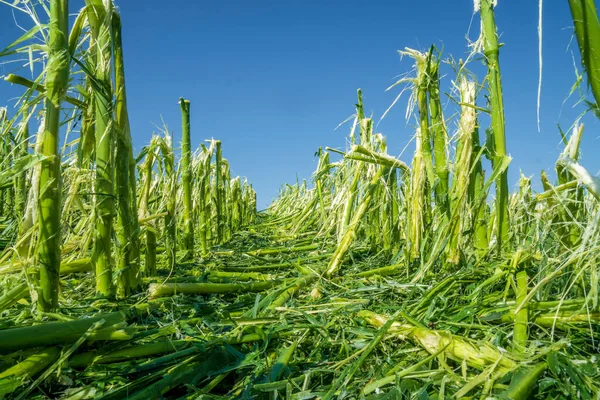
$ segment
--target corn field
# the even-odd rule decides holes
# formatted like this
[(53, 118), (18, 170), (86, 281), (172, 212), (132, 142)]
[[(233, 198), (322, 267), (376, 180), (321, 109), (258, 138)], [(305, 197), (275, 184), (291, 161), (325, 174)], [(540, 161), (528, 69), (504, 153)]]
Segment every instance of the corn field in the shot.
[[(600, 245), (600, 182), (579, 160), (584, 125), (577, 120), (563, 136), (563, 150), (556, 154), (556, 182), (543, 173), (537, 178), (522, 176), (513, 191), (508, 184), (508, 168), (513, 168), (506, 139), (500, 55), (511, 50), (498, 44), (494, 0), (474, 0), (480, 31), (465, 61), (456, 62), (435, 46), (421, 50), (406, 48), (399, 52), (415, 65), (392, 86), (410, 92), (406, 117), (414, 122), (414, 153), (409, 161), (390, 155), (385, 136), (377, 132), (373, 116), (367, 116), (359, 88), (345, 149), (318, 148), (318, 164), (311, 180), (284, 185), (268, 209), (258, 212), (254, 188), (245, 178), (233, 177), (220, 140), (208, 139), (195, 150), (190, 144), (201, 128), (189, 123), (195, 107), (183, 97), (179, 99), (181, 144), (167, 125), (151, 134), (139, 153), (134, 152), (127, 103), (121, 16), (112, 0), (84, 0), (76, 16), (68, 16), (68, 0), (14, 2), (32, 16), (33, 27), (0, 53), (1, 58), (27, 57), (37, 79), (9, 73), (0, 84), (21, 88), (19, 100), (0, 109), (0, 398), (19, 399), (430, 399), (458, 398), (485, 399), (600, 399), (600, 307), (599, 303)], [(600, 22), (593, 0), (569, 0), (577, 46), (592, 96), (586, 100), (595, 115), (600, 99)], [(452, 66), (451, 88), (442, 87), (441, 65)], [(478, 76), (468, 69), (477, 61), (486, 65), (486, 76)], [(447, 95), (458, 111), (449, 116), (442, 99)], [(544, 191), (533, 191), (532, 179), (540, 179)]]

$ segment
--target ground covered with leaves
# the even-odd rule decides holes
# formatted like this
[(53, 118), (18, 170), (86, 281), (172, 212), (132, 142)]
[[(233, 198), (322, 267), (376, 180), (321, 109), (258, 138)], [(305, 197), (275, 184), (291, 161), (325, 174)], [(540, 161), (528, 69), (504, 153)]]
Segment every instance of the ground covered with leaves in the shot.
[[(94, 298), (91, 272), (82, 271), (61, 276), (64, 305), (59, 313), (39, 313), (30, 303), (27, 290), (8, 307), (3, 301), (23, 276), (4, 273), (0, 338), (0, 392), (12, 398), (119, 399), (180, 398), (184, 399), (221, 398), (438, 398), (495, 396), (499, 398), (594, 398), (598, 392), (599, 365), (596, 354), (600, 333), (594, 315), (582, 311), (583, 301), (564, 299), (557, 313), (558, 302), (529, 303), (529, 341), (524, 351), (512, 351), (515, 300), (507, 297), (510, 280), (492, 278), (514, 260), (498, 260), (496, 265), (465, 264), (461, 270), (431, 274), (419, 284), (410, 283), (410, 269), (402, 265), (387, 265), (379, 255), (357, 244), (338, 276), (326, 280), (322, 274), (336, 245), (332, 242), (313, 242), (314, 233), (307, 232), (294, 238), (285, 236), (285, 219), (263, 215), (256, 224), (234, 235), (232, 241), (214, 250), (209, 257), (178, 264), (173, 269), (159, 269), (159, 276), (144, 281), (149, 290), (117, 302)], [(55, 334), (44, 334), (43, 326)]]

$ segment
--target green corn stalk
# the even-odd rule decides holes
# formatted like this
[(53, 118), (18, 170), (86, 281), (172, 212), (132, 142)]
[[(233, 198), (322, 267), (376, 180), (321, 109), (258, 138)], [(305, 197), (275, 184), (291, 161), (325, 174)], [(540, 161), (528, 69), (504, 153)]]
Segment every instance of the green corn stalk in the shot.
[(435, 191), (436, 203), (447, 220), (450, 216), (449, 185), (449, 176), (447, 154), (447, 131), (443, 114), (440, 96), (439, 79), (439, 70), (440, 60), (437, 56), (433, 60), (433, 47), (429, 54), (430, 59), (428, 84), (429, 102), (429, 111), (431, 119), (431, 136), (433, 140), (433, 147), (435, 166), (436, 179)]
[[(338, 244), (343, 240), (343, 237), (348, 227), (352, 217), (352, 213), (356, 197), (357, 197), (360, 180), (364, 167), (364, 163), (359, 162), (354, 169), (354, 174), (350, 185), (347, 190), (347, 194), (340, 225), (338, 237)], [(347, 164), (348, 172), (352, 172), (351, 164)]]
[(49, 56), (46, 78), (45, 125), (42, 142), (42, 155), (46, 157), (42, 162), (39, 186), (38, 213), (39, 232), (38, 236), (37, 261), (40, 267), (38, 301), (38, 307), (43, 311), (50, 311), (58, 307), (59, 277), (61, 256), (60, 252), (61, 236), (60, 211), (61, 207), (60, 192), (60, 181), (61, 177), (60, 162), (60, 155), (58, 150), (60, 119), (60, 106), (67, 89), (69, 77), (69, 55), (67, 49), (68, 25), (68, 0), (52, 0), (50, 4), (50, 29)]
[(93, 39), (90, 50), (96, 59), (95, 78), (99, 87), (94, 90), (96, 155), (95, 209), (94, 237), (93, 241), (92, 258), (95, 267), (96, 279), (96, 291), (98, 295), (106, 297), (112, 296), (112, 243), (114, 204), (114, 192), (113, 188), (114, 170), (114, 137), (111, 73), (112, 48), (111, 31), (112, 3), (107, 3), (110, 9), (106, 9), (103, 0), (86, 0), (88, 15), (88, 21)]
[(215, 201), (216, 223), (216, 243), (221, 245), (223, 238), (223, 219), (222, 215), (223, 211), (222, 186), (222, 153), (221, 142), (217, 140), (216, 143), (216, 150), (215, 173)]
[[(39, 195), (41, 171), (41, 164), (37, 164), (33, 169), (31, 176), (31, 183), (27, 197), (27, 202), (24, 215), (22, 216), (18, 235), (19, 239), (16, 247), (18, 256), (23, 259), (28, 260), (33, 252), (36, 243), (33, 239), (33, 229), (38, 219), (38, 207), (37, 207)], [(43, 149), (43, 143), (45, 131), (45, 116), (39, 126), (36, 136), (36, 141), (34, 151), (35, 154), (41, 154)]]
[[(16, 217), (21, 219), (24, 214), (27, 200), (27, 172), (23, 171), (17, 178), (16, 183), (15, 197), (16, 213)], [(27, 108), (23, 108), (22, 119), (18, 134), (16, 138), (19, 157), (24, 157), (28, 154), (29, 132), (29, 112)]]
[(391, 248), (394, 252), (397, 251), (400, 241), (400, 232), (401, 232), (399, 223), (400, 217), (399, 203), (398, 194), (399, 194), (397, 170), (392, 168), (385, 176), (388, 190), (387, 196), (388, 196), (387, 204), (389, 209), (388, 214), (388, 222), (391, 226)]
[(56, 360), (60, 354), (60, 348), (56, 347), (43, 349), (10, 368), (0, 373), (0, 396), (4, 397), (7, 394), (15, 392), (17, 389), (26, 384), (38, 373), (46, 368)]
[(141, 266), (141, 242), (140, 238), (141, 232), (139, 221), (137, 217), (137, 176), (136, 174), (137, 164), (133, 154), (133, 149), (132, 142), (130, 139), (129, 144), (129, 178), (130, 200), (130, 207), (132, 219), (131, 224), (132, 228), (130, 244), (130, 255), (132, 262), (132, 278), (131, 282), (134, 289), (139, 289), (142, 276), (140, 272)]
[[(7, 112), (7, 107), (0, 107), (0, 165), (4, 168), (9, 168), (8, 161), (7, 152), (8, 141)], [(4, 196), (5, 190), (0, 188), (0, 217), (4, 217), (5, 207)]]
[(222, 157), (221, 167), (222, 171), (221, 178), (220, 194), (221, 204), (221, 211), (222, 237), (221, 241), (225, 242), (229, 240), (231, 236), (231, 232), (229, 229), (230, 215), (228, 212), (229, 208), (230, 196), (230, 189), (229, 185), (230, 179), (230, 168), (228, 160)]
[(489, 247), (489, 238), (487, 230), (487, 225), (489, 218), (487, 212), (486, 193), (484, 189), (485, 179), (485, 173), (483, 170), (481, 160), (481, 148), (478, 127), (477, 123), (472, 135), (472, 156), (471, 165), (472, 165), (469, 189), (469, 203), (471, 207), (473, 234), (473, 244), (480, 256), (487, 252)]
[[(515, 351), (521, 352), (526, 348), (528, 337), (528, 314), (529, 310), (526, 304), (516, 313), (514, 323), (513, 338)], [(517, 287), (516, 300), (516, 304), (523, 304), (527, 296), (528, 276), (526, 271), (518, 271), (516, 278)]]
[(245, 182), (244, 199), (244, 204), (246, 204), (245, 219), (245, 224), (250, 224), (255, 221), (256, 211), (256, 193), (253, 188), (252, 185)]
[(51, 345), (73, 343), (80, 339), (83, 334), (96, 322), (104, 320), (103, 330), (95, 332), (105, 337), (110, 330), (114, 331), (121, 328), (125, 321), (125, 315), (119, 312), (98, 315), (93, 317), (71, 320), (64, 322), (48, 322), (31, 326), (26, 326), (8, 329), (4, 329), (0, 331), (0, 352), (12, 351)]
[[(414, 326), (410, 324), (402, 324), (398, 322), (393, 322), (388, 333), (396, 336), (402, 340), (409, 339), (422, 347), (432, 355), (442, 351), (449, 358), (481, 370), (497, 362), (497, 373), (506, 373), (518, 366), (517, 362), (513, 360), (509, 354), (503, 354), (493, 345), (485, 341), (479, 341), (452, 334), (448, 331), (434, 330), (419, 326)], [(365, 310), (360, 310), (356, 316), (364, 319), (367, 323), (377, 328), (384, 326), (390, 321), (388, 317)]]
[(325, 272), (326, 277), (331, 277), (338, 271), (341, 266), (343, 259), (354, 240), (356, 236), (359, 224), (369, 208), (375, 192), (380, 183), (379, 182), (384, 171), (384, 167), (380, 167), (375, 175), (367, 187), (365, 196), (355, 212), (342, 237), (342, 239), (338, 245)]
[[(390, 173), (390, 167), (380, 166), (381, 170), (381, 179), (374, 191), (372, 205), (366, 216), (366, 224), (365, 228), (368, 241), (372, 249), (376, 251), (383, 245), (384, 251), (388, 251), (391, 247), (392, 230), (388, 213), (388, 202), (386, 198), (386, 194), (388, 190), (387, 182), (385, 178)], [(379, 154), (387, 155), (387, 146), (385, 138), (382, 134), (376, 134), (372, 136), (375, 147), (374, 150)], [(371, 177), (378, 172), (377, 166), (371, 165), (369, 177)]]
[(183, 201), (184, 205), (183, 216), (184, 229), (183, 238), (183, 246), (186, 252), (186, 258), (193, 256), (194, 246), (194, 232), (193, 221), (194, 221), (192, 205), (192, 175), (191, 152), (190, 121), (190, 101), (179, 98), (182, 115), (182, 169)]
[[(82, 110), (83, 113), (80, 132), (80, 140), (78, 148), (77, 146), (78, 158), (78, 164), (79, 168), (86, 169), (91, 166), (91, 162), (94, 158), (94, 151), (96, 139), (95, 134), (95, 102), (93, 93), (93, 89), (90, 82), (91, 78), (87, 75), (86, 80), (86, 87), (87, 101)], [(88, 54), (88, 58), (91, 63), (95, 64), (95, 58), (92, 54)], [(90, 38), (90, 47), (93, 47), (93, 38)]]
[[(344, 205), (342, 217), (340, 221), (341, 223), (338, 230), (338, 244), (342, 241), (351, 219), (354, 206), (358, 193), (358, 188), (360, 181), (364, 174), (365, 163), (360, 162), (356, 164), (352, 163), (346, 163), (346, 170), (349, 174), (353, 174), (353, 178), (350, 185), (347, 190), (346, 201)], [(363, 146), (370, 146), (370, 135), (372, 131), (372, 119), (365, 119), (362, 98), (362, 92), (359, 88), (357, 92), (358, 101), (356, 105), (356, 122), (360, 129), (360, 141)]]
[[(152, 173), (154, 164), (156, 147), (156, 138), (153, 136), (143, 164), (142, 165), (143, 184), (141, 191), (139, 202), (139, 219), (150, 217), (149, 207), (150, 193), (152, 183)], [(145, 276), (156, 276), (156, 226), (153, 220), (147, 222), (145, 235), (146, 241), (145, 264)]]
[[(384, 222), (381, 218), (382, 211), (385, 212), (385, 207), (381, 207), (384, 201), (383, 197), (385, 186), (385, 179), (381, 179), (381, 181), (374, 189), (372, 196), (371, 206), (365, 215), (362, 227), (366, 240), (371, 249), (375, 250), (382, 244), (381, 236), (389, 236), (389, 232), (386, 232), (386, 228)], [(382, 135), (378, 134), (372, 135), (372, 123), (366, 124), (369, 128), (368, 133), (373, 151), (384, 155), (386, 151), (386, 145), (385, 140)], [(366, 177), (368, 182), (377, 172), (378, 167), (369, 163), (367, 166)], [(380, 166), (382, 177), (388, 171), (388, 167)]]
[[(461, 240), (463, 233), (468, 228), (474, 227), (474, 237), (475, 247), (485, 250), (487, 246), (487, 233), (485, 229), (485, 221), (480, 221), (481, 217), (480, 212), (482, 208), (475, 200), (480, 194), (483, 183), (480, 155), (480, 150), (477, 128), (477, 112), (475, 108), (475, 83), (460, 76), (457, 87), (461, 97), (461, 112), (459, 121), (458, 140), (456, 158), (454, 164), (452, 192), (452, 224), (448, 248), (447, 261), (451, 263), (459, 263), (463, 244)], [(479, 187), (476, 194), (475, 187)]]
[[(15, 142), (13, 126), (14, 120), (8, 120), (7, 115), (7, 109), (4, 107), (0, 109), (0, 163), (2, 170), (14, 167), (15, 157), (13, 146)], [(11, 176), (10, 183), (1, 189), (0, 190), (0, 216), (11, 218), (15, 212), (13, 205), (14, 193), (14, 183), (15, 179)]]
[(526, 177), (522, 173), (519, 182), (519, 194), (516, 200), (520, 203), (518, 208), (515, 210), (513, 220), (516, 224), (517, 228), (515, 230), (516, 237), (521, 238), (524, 242), (528, 242), (530, 240), (531, 234), (530, 230), (534, 221), (535, 208), (537, 204), (532, 192), (531, 183), (531, 179)]
[(190, 341), (180, 340), (170, 340), (166, 341), (161, 341), (129, 347), (122, 349), (110, 351), (95, 350), (77, 354), (70, 358), (68, 364), (70, 368), (83, 368), (91, 365), (108, 364), (123, 361), (128, 361), (143, 357), (175, 352), (175, 351), (184, 349), (190, 345)]
[(202, 257), (208, 255), (209, 245), (209, 233), (211, 229), (210, 220), (210, 166), (212, 157), (214, 150), (213, 142), (211, 142), (211, 146), (207, 149), (203, 144), (200, 156), (199, 165), (200, 175), (198, 179), (198, 185), (199, 189), (198, 194), (199, 208), (198, 217), (200, 226), (199, 228)]
[(367, 131), (365, 126), (361, 126), (362, 122), (365, 118), (363, 102), (362, 91), (359, 87), (357, 90), (357, 97), (358, 101), (356, 105), (356, 122), (359, 127), (359, 140), (362, 145), (366, 147), (370, 147), (369, 133)]
[(319, 152), (319, 162), (317, 168), (317, 173), (315, 179), (315, 183), (317, 191), (319, 203), (319, 208), (321, 215), (322, 220), (323, 224), (327, 218), (325, 210), (324, 190), (323, 189), (324, 183), (327, 179), (329, 171), (329, 164), (330, 164), (328, 152), (322, 152), (320, 147)]
[(472, 137), (473, 132), (476, 128), (476, 110), (470, 106), (474, 96), (474, 86), (473, 82), (468, 82), (463, 77), (458, 85), (461, 96), (461, 112), (460, 116), (457, 147), (453, 173), (452, 200), (452, 214), (454, 217), (450, 233), (450, 238), (448, 246), (447, 261), (456, 265), (460, 260), (460, 256), (462, 251), (462, 245), (461, 240), (464, 229), (465, 221), (464, 215), (468, 210), (467, 193), (470, 183), (471, 173), (470, 175), (473, 148)]
[(412, 171), (407, 208), (408, 220), (407, 227), (408, 259), (412, 261), (416, 260), (420, 258), (422, 241), (424, 236), (427, 224), (427, 214), (429, 199), (427, 188), (427, 180), (426, 171), (422, 148), (423, 139), (421, 133), (421, 128), (418, 127), (416, 134), (416, 146), (412, 164)]
[(133, 156), (132, 143), (128, 116), (122, 39), (121, 34), (121, 19), (119, 13), (114, 12), (112, 18), (112, 25), (114, 45), (115, 84), (116, 90), (115, 113), (115, 121), (117, 137), (116, 155), (117, 169), (116, 167), (117, 204), (118, 216), (116, 233), (119, 244), (118, 249), (118, 263), (117, 267), (120, 272), (117, 283), (117, 292), (120, 297), (127, 297), (130, 288), (139, 287), (139, 248), (137, 240), (139, 229), (133, 206), (136, 200), (131, 198), (135, 193), (135, 178), (132, 183), (130, 168)]
[[(493, 0), (480, 0), (480, 11), (482, 25), (482, 32), (483, 48), (488, 71), (487, 77), (489, 100), (491, 112), (491, 124), (493, 139), (493, 149), (491, 149), (491, 162), (494, 169), (506, 156), (505, 124), (499, 58), (499, 47), (495, 21)], [(509, 233), (508, 196), (508, 170), (506, 169), (498, 177), (496, 183), (496, 238), (497, 252), (501, 252), (503, 244), (507, 242)]]
[(60, 350), (57, 346), (43, 349), (39, 352), (35, 353), (19, 363), (8, 369), (0, 373), (0, 379), (11, 377), (20, 378), (26, 377), (30, 379), (57, 359), (60, 354)]
[(17, 285), (9, 290), (5, 291), (3, 295), (0, 298), (0, 312), (1, 312), (7, 309), (29, 294), (29, 289), (27, 283), (22, 283)]
[(489, 248), (489, 233), (485, 223), (492, 218), (490, 215), (490, 211), (485, 200), (486, 193), (482, 193), (483, 183), (485, 180), (484, 171), (481, 171), (481, 174), (476, 176), (475, 184), (476, 188), (480, 189), (479, 192), (483, 196), (483, 200), (474, 210), (474, 217), (473, 226), (474, 224), (473, 243), (479, 256), (486, 254)]
[(247, 179), (244, 179), (244, 181), (241, 188), (241, 213), (242, 225), (245, 226), (247, 225), (248, 205), (248, 186)]
[(242, 283), (171, 283), (149, 284), (148, 293), (150, 298), (166, 297), (176, 295), (177, 293), (188, 294), (205, 294), (224, 293), (247, 292), (260, 292), (282, 284), (281, 280), (273, 280), (269, 281), (262, 281)]
[(216, 244), (216, 198), (214, 191), (215, 180), (213, 176), (214, 169), (212, 163), (212, 159), (216, 149), (216, 141), (211, 139), (210, 152), (206, 161), (206, 178), (204, 188), (206, 194), (204, 203), (205, 217), (204, 215), (205, 224), (204, 224), (207, 246), (209, 247)]
[[(407, 50), (407, 54), (414, 58), (417, 71), (417, 75), (415, 85), (417, 103), (419, 118), (419, 124), (421, 135), (421, 150), (428, 181), (429, 187), (433, 187), (435, 180), (435, 176), (433, 164), (429, 110), (428, 91), (430, 76), (430, 60), (431, 54), (424, 54), (414, 50)], [(429, 196), (429, 188), (427, 192)]]
[(591, 87), (593, 95), (597, 105), (600, 105), (600, 55), (599, 51), (600, 41), (600, 24), (594, 0), (568, 0), (575, 29), (575, 34), (581, 55), (582, 62), (588, 77), (588, 83)]
[(157, 139), (161, 153), (162, 162), (164, 167), (165, 173), (163, 184), (163, 195), (166, 205), (166, 213), (164, 218), (165, 232), (165, 246), (167, 254), (168, 265), (171, 269), (175, 266), (177, 245), (176, 236), (176, 208), (177, 186), (177, 172), (175, 169), (175, 159), (172, 144), (172, 139), (166, 128), (164, 133), (165, 137)]
[(509, 386), (505, 391), (501, 393), (500, 398), (516, 400), (524, 400), (530, 398), (531, 393), (537, 386), (540, 375), (547, 369), (547, 362), (542, 362), (530, 367), (521, 367), (514, 373)]
[(230, 216), (231, 220), (230, 227), (231, 232), (234, 232), (240, 229), (242, 221), (241, 220), (242, 216), (241, 197), (241, 185), (239, 176), (230, 180), (231, 195), (230, 212)]
[[(572, 248), (579, 244), (581, 237), (581, 231), (580, 226), (584, 211), (584, 194), (583, 187), (580, 185), (566, 192), (565, 196), (566, 200), (566, 205), (561, 204), (559, 212), (563, 232), (562, 241), (568, 248)], [(558, 180), (558, 185), (562, 185), (578, 180), (565, 166), (561, 161), (566, 158), (575, 162), (579, 161), (579, 151), (582, 134), (584, 129), (584, 125), (578, 123), (573, 127), (572, 134), (556, 164), (556, 169)]]

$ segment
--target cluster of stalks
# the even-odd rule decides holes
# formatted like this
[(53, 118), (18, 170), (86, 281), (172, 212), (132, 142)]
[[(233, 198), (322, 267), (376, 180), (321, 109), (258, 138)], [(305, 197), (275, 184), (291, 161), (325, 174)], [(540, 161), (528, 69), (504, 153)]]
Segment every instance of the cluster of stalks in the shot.
[[(69, 28), (67, 0), (52, 0), (49, 9), (50, 25), (35, 27), (34, 32), (47, 39), (47, 51), (39, 51), (35, 44), (27, 44), (33, 32), (26, 34), (2, 53), (7, 55), (38, 51), (38, 60), (44, 67), (37, 79), (31, 80), (10, 73), (4, 79), (25, 89), (11, 117), (5, 107), (0, 110), (2, 168), (4, 177), (0, 191), (2, 209), (3, 237), (15, 242), (15, 246), (6, 248), (0, 257), (2, 267), (18, 265), (28, 271), (28, 280), (34, 288), (39, 309), (48, 312), (58, 308), (61, 264), (89, 258), (95, 275), (95, 291), (98, 296), (123, 298), (142, 288), (142, 277), (156, 274), (157, 263), (173, 268), (177, 262), (205, 255), (210, 247), (226, 242), (236, 230), (253, 221), (256, 204), (255, 193), (250, 185), (230, 176), (228, 161), (222, 157), (220, 142), (211, 139), (209, 148), (203, 146), (194, 154), (191, 149), (190, 102), (181, 98), (182, 126), (181, 158), (176, 156), (170, 133), (165, 129), (162, 136), (155, 136), (136, 158), (134, 154), (128, 115), (121, 18), (113, 3), (100, 0), (87, 0)], [(30, 137), (28, 127), (37, 120), (40, 127), (36, 136)], [(195, 252), (195, 231), (199, 231), (202, 252)], [(157, 256), (157, 248), (163, 242), (165, 250), (164, 260)]]
[[(182, 137), (180, 157), (167, 127), (134, 156), (128, 116), (120, 16), (110, 0), (87, 0), (69, 30), (67, 0), (50, 0), (50, 25), (38, 25), (0, 55), (27, 53), (45, 66), (36, 80), (10, 74), (4, 79), (25, 89), (13, 115), (0, 108), (0, 311), (0, 395), (39, 396), (52, 392), (71, 399), (164, 398), (375, 398), (383, 393), (388, 398), (599, 398), (600, 367), (597, 358), (599, 335), (600, 181), (579, 163), (583, 125), (577, 122), (563, 138), (565, 146), (556, 162), (556, 181), (541, 173), (542, 193), (532, 191), (532, 178), (521, 176), (517, 190), (510, 192), (498, 39), (493, 0), (475, 0), (482, 28), (466, 62), (445, 61), (434, 45), (425, 52), (407, 48), (399, 53), (414, 61), (414, 70), (394, 84), (411, 89), (407, 116), (414, 119), (414, 153), (409, 164), (390, 154), (385, 136), (375, 131), (374, 119), (366, 115), (360, 90), (346, 150), (320, 148), (312, 184), (285, 185), (265, 213), (256, 213), (256, 193), (246, 181), (230, 175), (230, 163), (223, 157), (221, 141), (210, 139), (192, 151), (191, 103), (181, 97)], [(600, 26), (593, 0), (569, 0), (579, 49), (596, 103), (600, 100)], [(487, 65), (486, 77), (478, 78), (466, 68), (477, 57)], [(452, 69), (449, 102), (442, 102), (443, 68)], [(48, 40), (43, 49), (27, 41), (36, 35)], [(40, 128), (32, 140), (28, 126), (37, 120)]]

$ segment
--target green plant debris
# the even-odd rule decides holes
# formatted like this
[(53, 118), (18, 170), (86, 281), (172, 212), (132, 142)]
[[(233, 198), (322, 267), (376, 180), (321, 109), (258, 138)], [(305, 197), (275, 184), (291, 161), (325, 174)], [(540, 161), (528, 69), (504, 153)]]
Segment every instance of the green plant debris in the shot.
[[(465, 62), (454, 62), (434, 46), (425, 50), (403, 49), (415, 68), (394, 84), (412, 92), (407, 115), (415, 120), (415, 151), (409, 164), (390, 154), (385, 136), (375, 131), (374, 119), (366, 115), (360, 88), (346, 149), (318, 148), (318, 165), (311, 180), (282, 185), (279, 195), (265, 211), (257, 212), (256, 193), (248, 180), (233, 176), (225, 145), (212, 138), (192, 150), (190, 135), (202, 132), (202, 124), (190, 126), (191, 103), (180, 97), (183, 141), (180, 149), (167, 126), (152, 134), (146, 146), (134, 155), (127, 107), (124, 54), (119, 10), (112, 1), (88, 0), (67, 28), (68, 0), (22, 1), (11, 4), (41, 21), (0, 53), (7, 58), (28, 54), (39, 75), (27, 80), (13, 73), (4, 78), (24, 91), (15, 108), (0, 108), (0, 396), (9, 399), (321, 399), (566, 398), (597, 399), (600, 394), (600, 306), (599, 302), (600, 182), (578, 160), (583, 126), (577, 122), (564, 136), (565, 149), (556, 156), (557, 182), (541, 174), (542, 192), (534, 193), (530, 178), (522, 176), (513, 194), (507, 186), (510, 144), (506, 141), (499, 59), (512, 49), (498, 45), (494, 0), (475, 1), (483, 30)], [(592, 0), (570, 0), (575, 32), (594, 98), (598, 98), (598, 17)], [(485, 76), (477, 76), (467, 69), (476, 58), (486, 62)], [(58, 147), (59, 128), (67, 132), (63, 148)], [(444, 93), (449, 65), (452, 83), (449, 93)], [(490, 160), (493, 168), (486, 174), (481, 164)]]

